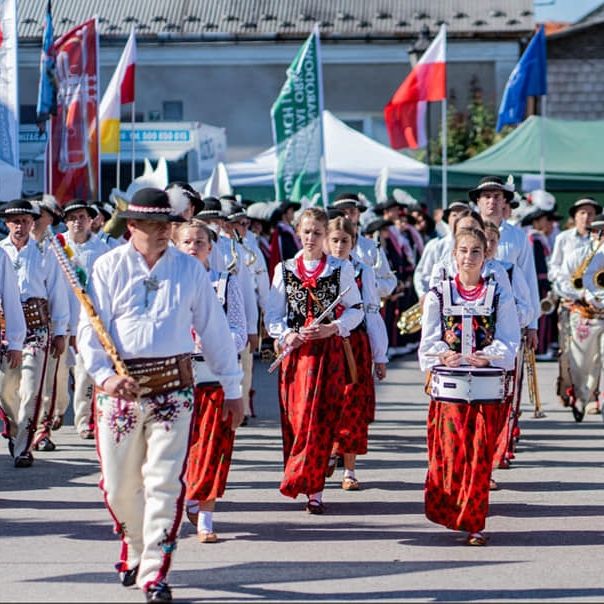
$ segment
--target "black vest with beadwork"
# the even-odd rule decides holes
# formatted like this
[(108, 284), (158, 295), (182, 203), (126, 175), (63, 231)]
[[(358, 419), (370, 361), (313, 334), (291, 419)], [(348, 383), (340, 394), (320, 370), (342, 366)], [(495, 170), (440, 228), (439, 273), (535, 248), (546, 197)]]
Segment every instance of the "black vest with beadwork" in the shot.
[[(317, 279), (317, 287), (313, 291), (320, 305), (315, 302), (309, 295), (308, 289), (303, 287), (301, 279), (283, 263), (283, 278), (287, 303), (287, 326), (297, 331), (305, 324), (310, 309), (314, 318), (318, 316), (338, 297), (340, 289), (340, 267), (334, 269), (330, 275)], [(335, 308), (323, 322), (329, 322), (335, 318)]]
[[(435, 287), (431, 289), (435, 294), (439, 300), (441, 319), (441, 339), (448, 345), (450, 350), (461, 353), (462, 335), (462, 315), (445, 315), (443, 311), (444, 309), (444, 298), (442, 292)], [(493, 298), (493, 312), (488, 315), (474, 315), (472, 319), (472, 329), (475, 335), (474, 339), (476, 351), (481, 350), (492, 343), (495, 337), (496, 317), (499, 299), (499, 293), (497, 289)], [(452, 279), (449, 278), (441, 282), (443, 287), (448, 287), (453, 289), (452, 283)]]

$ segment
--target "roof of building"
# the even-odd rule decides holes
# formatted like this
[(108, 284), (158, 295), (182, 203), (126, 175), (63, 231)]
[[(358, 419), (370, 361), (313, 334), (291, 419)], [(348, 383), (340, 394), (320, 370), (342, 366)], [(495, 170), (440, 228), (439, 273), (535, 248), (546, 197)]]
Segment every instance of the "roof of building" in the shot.
[[(99, 18), (99, 33), (107, 40), (125, 38), (134, 24), (139, 41), (180, 41), (191, 39), (210, 42), (217, 40), (286, 40), (306, 37), (316, 22), (320, 23), (322, 37), (328, 40), (351, 39), (411, 39), (426, 25), (434, 32), (446, 21), (451, 37), (505, 37), (514, 39), (534, 29), (533, 0), (407, 0), (200, 0), (196, 1), (178, 0), (131, 0), (124, 2), (109, 0), (60, 0), (53, 4), (54, 33), (57, 37), (96, 14)], [(43, 31), (46, 3), (39, 0), (19, 0), (19, 37), (23, 42), (40, 40)]]
[(573, 35), (584, 31), (594, 26), (602, 25), (604, 22), (604, 1), (602, 4), (590, 12), (578, 21), (568, 27), (564, 28), (559, 31), (552, 32), (552, 34), (548, 36), (553, 40)]

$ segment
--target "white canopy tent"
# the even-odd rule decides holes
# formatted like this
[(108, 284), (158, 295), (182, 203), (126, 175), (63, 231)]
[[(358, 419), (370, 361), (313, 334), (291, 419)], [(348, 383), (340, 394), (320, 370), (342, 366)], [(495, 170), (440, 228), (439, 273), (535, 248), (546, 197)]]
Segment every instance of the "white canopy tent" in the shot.
[(5, 162), (0, 159), (0, 202), (4, 202), (19, 198), (22, 196), (22, 187), (23, 175), (22, 171)]
[[(323, 116), (325, 147), (325, 158), (327, 170), (327, 186), (344, 185), (373, 186), (383, 170), (388, 169), (388, 185), (397, 185), (426, 187), (429, 182), (429, 167), (423, 163), (403, 155), (379, 143), (346, 125), (325, 109)], [(274, 146), (250, 160), (231, 163), (226, 166), (230, 183), (233, 187), (242, 186), (273, 186), (277, 160)]]

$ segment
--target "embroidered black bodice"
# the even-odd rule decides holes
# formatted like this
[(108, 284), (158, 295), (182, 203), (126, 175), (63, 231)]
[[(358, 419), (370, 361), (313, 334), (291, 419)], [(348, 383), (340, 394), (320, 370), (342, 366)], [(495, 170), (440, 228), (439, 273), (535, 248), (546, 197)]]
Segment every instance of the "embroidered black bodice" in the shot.
[[(298, 276), (283, 263), (283, 279), (287, 303), (287, 326), (297, 331), (304, 325), (310, 309), (313, 317), (319, 316), (327, 306), (333, 302), (339, 294), (340, 288), (340, 267), (336, 268), (329, 276), (317, 278), (317, 286), (314, 290), (314, 294), (322, 306), (322, 309), (309, 295), (308, 289), (302, 286), (302, 282)], [(324, 321), (329, 322), (335, 318), (335, 308)]]

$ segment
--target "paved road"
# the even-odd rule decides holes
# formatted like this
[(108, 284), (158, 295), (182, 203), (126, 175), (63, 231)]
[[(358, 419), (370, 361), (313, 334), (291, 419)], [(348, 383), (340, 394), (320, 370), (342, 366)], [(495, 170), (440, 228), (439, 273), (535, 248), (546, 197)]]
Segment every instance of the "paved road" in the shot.
[[(359, 462), (360, 492), (343, 492), (335, 474), (325, 490), (329, 513), (321, 518), (303, 513), (303, 502), (283, 498), (277, 490), (281, 467), (280, 439), (273, 377), (259, 364), (256, 371), (257, 419), (238, 432), (229, 488), (215, 515), (215, 528), (223, 540), (215, 545), (197, 543), (192, 526), (184, 525), (170, 578), (176, 600), (195, 602), (267, 602), (510, 601), (595, 602), (604, 600), (604, 471), (602, 461), (604, 426), (600, 416), (589, 416), (578, 425), (554, 398), (555, 364), (537, 364), (546, 419), (533, 419), (527, 403), (521, 420), (522, 436), (514, 468), (495, 472), (502, 489), (493, 493), (487, 529), (491, 539), (487, 548), (464, 547), (462, 534), (448, 531), (427, 521), (423, 514), (422, 486), (426, 469), (425, 436), (426, 398), (415, 358), (407, 357), (392, 363), (387, 381), (378, 387), (378, 413), (371, 430), (371, 452)], [(79, 439), (71, 425), (57, 433), (58, 450), (52, 453), (38, 453), (32, 469), (15, 470), (5, 449), (0, 452), (0, 567), (3, 571), (0, 601), (31, 602), (80, 602), (145, 601), (140, 591), (119, 586), (112, 568), (119, 549), (97, 487), (98, 471), (93, 444)]]

